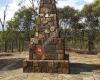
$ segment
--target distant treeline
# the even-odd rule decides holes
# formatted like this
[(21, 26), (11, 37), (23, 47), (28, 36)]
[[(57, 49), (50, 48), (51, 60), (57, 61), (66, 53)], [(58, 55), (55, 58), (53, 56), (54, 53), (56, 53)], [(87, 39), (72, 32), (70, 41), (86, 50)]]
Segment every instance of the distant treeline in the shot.
[[(72, 7), (67, 6), (63, 8), (58, 8), (57, 11), (59, 20), (60, 32), (60, 36), (65, 38), (66, 49), (67, 48), (73, 48), (77, 49), (86, 50), (90, 52), (91, 53), (98, 51), (100, 51), (100, 0), (95, 0), (94, 3), (89, 4), (84, 6), (82, 10), (81, 11), (77, 10)], [(28, 50), (28, 46), (30, 39), (33, 35), (35, 30), (36, 22), (36, 20), (35, 19), (38, 14), (36, 9), (31, 8), (33, 7), (28, 8), (24, 7), (22, 7), (15, 13), (14, 17), (11, 20), (7, 21), (7, 30), (5, 31), (1, 31), (0, 34), (0, 51), (6, 51), (4, 52), (11, 51), (19, 51)]]

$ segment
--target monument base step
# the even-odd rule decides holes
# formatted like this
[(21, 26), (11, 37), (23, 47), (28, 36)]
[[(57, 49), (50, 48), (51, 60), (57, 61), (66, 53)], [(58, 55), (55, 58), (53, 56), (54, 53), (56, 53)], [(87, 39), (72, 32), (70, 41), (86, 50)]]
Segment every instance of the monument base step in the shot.
[(25, 60), (23, 64), (23, 72), (27, 73), (31, 73), (33, 72), (36, 73), (34, 72), (39, 73), (55, 73), (68, 74), (69, 72), (69, 61), (67, 60)]

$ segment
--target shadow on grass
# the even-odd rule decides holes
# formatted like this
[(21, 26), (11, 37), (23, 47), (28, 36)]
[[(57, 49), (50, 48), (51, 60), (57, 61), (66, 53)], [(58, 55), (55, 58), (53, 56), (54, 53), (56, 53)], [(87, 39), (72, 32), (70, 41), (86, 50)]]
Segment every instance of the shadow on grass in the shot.
[(23, 60), (25, 59), (21, 58), (12, 58), (10, 59), (0, 59), (0, 71), (2, 71), (13, 70), (17, 69), (22, 68), (23, 64)]
[[(10, 59), (0, 59), (0, 71), (6, 71), (11, 70), (15, 70), (23, 67), (23, 62), (24, 58), (12, 58)], [(82, 72), (91, 72), (95, 70), (97, 71), (100, 70), (100, 64), (96, 65), (97, 64), (91, 64), (77, 63), (71, 63), (70, 66), (70, 74), (80, 74)]]
[(80, 74), (82, 72), (91, 72), (96, 70), (96, 71), (100, 70), (100, 64), (96, 65), (97, 64), (90, 64), (78, 63), (71, 63), (70, 66), (70, 73), (73, 74)]

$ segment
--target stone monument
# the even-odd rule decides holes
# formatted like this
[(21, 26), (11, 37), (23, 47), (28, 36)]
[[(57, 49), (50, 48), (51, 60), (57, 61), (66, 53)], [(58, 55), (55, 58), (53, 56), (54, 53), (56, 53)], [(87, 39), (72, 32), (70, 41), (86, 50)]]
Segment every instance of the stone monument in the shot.
[(68, 54), (65, 54), (64, 38), (62, 38), (60, 37), (59, 24), (58, 17), (57, 13), (56, 4), (55, 0), (40, 0), (39, 13), (39, 14), (36, 18), (36, 22), (35, 33), (33, 37), (31, 38), (29, 52), (29, 59), (24, 61), (23, 64), (23, 72), (32, 72), (49, 73), (69, 73), (69, 58)]

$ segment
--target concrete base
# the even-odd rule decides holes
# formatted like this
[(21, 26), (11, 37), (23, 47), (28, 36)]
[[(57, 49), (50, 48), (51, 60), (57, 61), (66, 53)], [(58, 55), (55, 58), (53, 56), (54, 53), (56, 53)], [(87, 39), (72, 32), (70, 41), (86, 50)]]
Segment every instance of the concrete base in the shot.
[(36, 73), (34, 72), (38, 73), (36, 72), (41, 73), (57, 73), (68, 74), (69, 72), (69, 61), (67, 60), (25, 60), (23, 64), (23, 72), (29, 73), (32, 72)]

